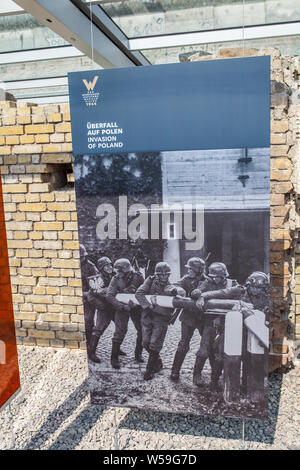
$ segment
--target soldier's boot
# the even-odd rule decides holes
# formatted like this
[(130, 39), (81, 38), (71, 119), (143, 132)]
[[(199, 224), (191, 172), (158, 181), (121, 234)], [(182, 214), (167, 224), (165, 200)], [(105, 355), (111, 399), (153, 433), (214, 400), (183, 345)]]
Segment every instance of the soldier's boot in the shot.
[(172, 367), (170, 378), (172, 381), (177, 382), (179, 381), (180, 371), (184, 360), (186, 355), (186, 352), (177, 350), (175, 355)]
[(154, 377), (155, 371), (155, 367), (158, 357), (158, 353), (153, 351), (152, 350), (149, 354), (148, 362), (147, 363), (146, 370), (144, 376), (144, 380), (152, 380)]
[(112, 345), (111, 360), (111, 364), (114, 369), (120, 369), (121, 366), (119, 360), (119, 353), (120, 345), (117, 343), (113, 343)]
[(142, 355), (143, 347), (141, 343), (141, 341), (137, 341), (135, 351), (135, 361), (138, 363), (144, 363), (144, 360)]
[(92, 361), (96, 363), (100, 363), (101, 362), (100, 358), (96, 355), (96, 349), (99, 341), (99, 337), (94, 335), (92, 335), (90, 341), (88, 345), (88, 358)]
[(221, 391), (221, 387), (219, 383), (219, 379), (222, 373), (223, 365), (223, 361), (215, 361), (214, 366), (214, 367), (211, 372), (211, 376), (210, 389), (211, 392), (219, 392)]
[(155, 365), (154, 366), (154, 373), (156, 373), (160, 372), (163, 368), (163, 363), (160, 356), (159, 357), (159, 352), (157, 358)]
[(202, 371), (204, 367), (206, 360), (206, 358), (198, 356), (196, 356), (196, 359), (193, 372), (193, 382), (196, 386), (201, 387), (204, 385), (202, 378)]

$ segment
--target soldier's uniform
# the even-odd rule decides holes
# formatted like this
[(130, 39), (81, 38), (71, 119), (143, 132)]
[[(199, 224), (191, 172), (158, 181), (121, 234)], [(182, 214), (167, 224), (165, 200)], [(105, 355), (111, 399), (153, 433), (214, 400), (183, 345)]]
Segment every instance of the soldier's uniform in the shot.
[[(268, 321), (269, 307), (269, 278), (264, 272), (253, 272), (247, 279), (245, 285), (244, 292), (240, 299), (243, 301), (252, 304), (255, 310), (259, 310), (265, 314)], [(249, 371), (249, 364), (250, 360), (249, 353), (247, 349), (248, 333), (247, 329), (244, 326), (243, 331), (243, 339), (242, 362), (242, 389), (245, 394), (247, 391), (247, 379)], [(265, 358), (264, 373), (266, 377), (268, 373), (268, 356), (266, 353)]]
[[(162, 283), (159, 279), (157, 274), (147, 278), (144, 283), (140, 286), (136, 293), (136, 298), (143, 309), (142, 314), (143, 345), (149, 354), (144, 380), (151, 380), (156, 372), (162, 368), (162, 363), (159, 354), (163, 346), (168, 327), (171, 314), (171, 309), (152, 304), (147, 300), (146, 295), (164, 295), (168, 296), (181, 295), (186, 295), (183, 289), (168, 282)], [(158, 263), (156, 266), (156, 272), (160, 272), (160, 267), (163, 274), (166, 273), (168, 279), (170, 272), (170, 267), (165, 263)]]
[[(117, 293), (129, 293), (134, 294), (138, 288), (143, 282), (143, 277), (141, 273), (133, 271), (129, 262), (130, 269), (123, 278), (119, 272), (112, 278), (108, 287), (106, 297), (107, 301), (111, 304), (115, 311), (115, 330), (112, 341), (112, 366), (115, 368), (120, 368), (118, 358), (120, 347), (127, 333), (129, 319), (130, 317), (137, 331), (137, 337), (135, 351), (135, 357), (138, 362), (142, 362), (141, 354), (143, 349), (142, 344), (141, 310), (140, 306), (133, 306), (131, 307), (120, 302), (116, 298)], [(117, 260), (115, 264), (116, 265), (120, 260)]]
[[(170, 379), (174, 381), (178, 381), (181, 367), (188, 351), (190, 347), (190, 342), (195, 331), (198, 330), (200, 335), (202, 335), (203, 325), (204, 321), (203, 314), (195, 305), (192, 307), (184, 309), (179, 318), (181, 322), (181, 338), (178, 344), (173, 363)], [(207, 277), (204, 273), (205, 267), (205, 262), (200, 258), (195, 257), (188, 260), (186, 267), (187, 268), (192, 271), (192, 276), (188, 273), (174, 284), (184, 289), (188, 298), (195, 290), (200, 287)]]
[[(218, 315), (205, 315), (204, 326), (199, 349), (196, 354), (196, 360), (194, 368), (193, 380), (196, 385), (202, 386), (201, 375), (205, 362), (209, 358), (211, 369), (211, 390), (218, 390), (218, 381), (223, 369), (224, 345), (224, 338), (225, 318)], [(243, 290), (239, 287), (237, 281), (228, 279), (228, 273), (226, 267), (223, 263), (213, 263), (209, 268), (210, 272), (225, 273), (221, 276), (210, 277), (202, 283), (202, 285), (192, 293), (193, 297), (200, 298), (204, 301), (215, 298), (214, 291), (222, 291), (222, 293), (219, 292), (218, 298), (229, 299), (240, 299)], [(223, 278), (221, 282), (216, 282), (215, 277)]]
[(95, 362), (99, 363), (101, 359), (95, 354), (99, 339), (103, 334), (109, 325), (111, 321), (114, 321), (114, 311), (112, 307), (108, 302), (106, 298), (108, 286), (112, 277), (112, 264), (110, 259), (106, 257), (103, 257), (98, 260), (97, 265), (99, 269), (99, 275), (95, 277), (93, 286), (90, 291), (89, 298), (90, 296), (90, 302), (96, 307), (96, 313), (92, 330), (92, 335), (88, 347), (88, 357)]
[(88, 345), (91, 338), (93, 327), (96, 307), (93, 294), (91, 292), (90, 286), (89, 279), (100, 274), (97, 268), (87, 257), (87, 252), (84, 246), (80, 244), (81, 265), (82, 287), (84, 308), (84, 312), (86, 333), (86, 339)]

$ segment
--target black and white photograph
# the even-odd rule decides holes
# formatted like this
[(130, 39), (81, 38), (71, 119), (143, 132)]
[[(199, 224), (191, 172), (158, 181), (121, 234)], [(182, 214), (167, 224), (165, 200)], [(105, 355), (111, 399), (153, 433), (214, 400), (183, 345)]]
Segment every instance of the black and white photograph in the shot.
[(157, 410), (174, 413), (260, 418), (267, 415), (267, 384), (269, 335), (268, 324), (269, 302), (269, 229), (270, 221), (269, 148), (222, 149), (83, 155), (75, 156), (75, 175), (82, 282), (91, 400), (93, 404)]

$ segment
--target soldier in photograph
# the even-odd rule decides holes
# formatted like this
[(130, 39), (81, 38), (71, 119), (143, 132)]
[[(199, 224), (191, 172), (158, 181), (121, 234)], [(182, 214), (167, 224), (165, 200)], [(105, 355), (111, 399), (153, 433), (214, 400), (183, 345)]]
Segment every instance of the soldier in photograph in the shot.
[[(210, 387), (211, 391), (219, 391), (219, 379), (222, 373), (224, 361), (224, 333), (225, 319), (217, 315), (204, 315), (204, 326), (199, 349), (196, 354), (196, 359), (193, 374), (193, 383), (198, 386), (203, 386), (201, 374), (204, 366), (207, 359), (209, 359), (211, 367), (211, 380)], [(190, 294), (192, 298), (197, 299), (196, 304), (199, 309), (204, 309), (205, 301), (216, 298), (215, 292), (220, 290), (218, 298), (229, 299), (239, 299), (244, 291), (242, 287), (239, 287), (237, 281), (230, 279), (226, 265), (220, 262), (213, 262), (208, 269), (208, 278), (202, 283), (200, 287), (195, 290)]]
[[(198, 308), (196, 306), (184, 309), (179, 318), (181, 322), (181, 336), (174, 359), (170, 379), (176, 382), (179, 380), (180, 371), (185, 358), (190, 346), (190, 342), (195, 330), (199, 331), (200, 336), (202, 335), (203, 323), (203, 316)], [(194, 290), (200, 287), (207, 278), (205, 274), (205, 262), (203, 259), (196, 257), (192, 257), (186, 263), (187, 272), (175, 285), (184, 289), (188, 298)]]
[(91, 291), (89, 279), (99, 274), (97, 267), (88, 258), (88, 254), (86, 248), (82, 243), (79, 247), (80, 249), (81, 268), (82, 282), (82, 287), (84, 307), (84, 311), (86, 331), (86, 335), (87, 345), (89, 344), (91, 339), (94, 321), (95, 312), (96, 308), (93, 295)]
[(185, 291), (180, 287), (170, 283), (169, 278), (171, 273), (171, 269), (168, 263), (164, 262), (160, 262), (156, 264), (154, 276), (149, 276), (136, 292), (136, 298), (143, 309), (142, 314), (143, 345), (149, 354), (148, 360), (144, 377), (145, 380), (152, 380), (155, 373), (159, 372), (163, 366), (160, 356), (160, 351), (162, 350), (168, 327), (171, 314), (170, 308), (165, 308), (158, 305), (153, 297), (154, 302), (149, 302), (145, 295), (166, 295), (173, 296), (180, 295), (185, 296)]
[[(247, 279), (245, 283), (245, 290), (240, 299), (248, 304), (244, 309), (242, 305), (241, 308), (244, 318), (252, 314), (251, 310), (249, 310), (248, 305), (252, 304), (253, 308), (264, 313), (268, 320), (269, 308), (269, 290), (270, 284), (269, 277), (264, 272), (254, 271)], [(243, 333), (242, 367), (242, 391), (247, 394), (247, 379), (249, 372), (249, 364), (250, 360), (249, 353), (247, 349), (248, 331), (244, 326)], [(268, 354), (265, 355), (264, 375), (267, 376), (268, 372)]]
[(96, 309), (91, 338), (87, 346), (87, 350), (89, 359), (96, 363), (100, 363), (100, 359), (96, 353), (97, 346), (100, 338), (109, 325), (111, 321), (114, 321), (114, 311), (106, 299), (107, 289), (113, 275), (113, 270), (112, 261), (107, 257), (100, 257), (96, 263), (99, 273), (90, 283), (90, 301)]
[(113, 368), (120, 369), (119, 355), (120, 353), (120, 347), (127, 333), (129, 319), (131, 318), (137, 332), (137, 336), (135, 350), (135, 360), (138, 362), (143, 362), (142, 353), (143, 348), (142, 344), (141, 307), (135, 305), (130, 301), (128, 305), (120, 302), (116, 298), (117, 293), (123, 293), (134, 294), (138, 288), (144, 281), (142, 274), (134, 270), (129, 260), (125, 258), (120, 258), (114, 264), (114, 269), (116, 273), (112, 278), (108, 287), (106, 299), (115, 310), (115, 330), (112, 341), (111, 363)]

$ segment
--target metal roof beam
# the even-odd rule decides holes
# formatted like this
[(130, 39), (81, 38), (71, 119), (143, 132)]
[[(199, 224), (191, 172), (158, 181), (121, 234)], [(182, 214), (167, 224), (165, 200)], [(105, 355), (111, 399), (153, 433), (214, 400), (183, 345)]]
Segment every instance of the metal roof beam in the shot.
[(40, 49), (35, 49), (16, 52), (4, 53), (0, 53), (0, 65), (7, 64), (12, 64), (22, 62), (30, 62), (44, 60), (63, 58), (81, 56), (85, 55), (83, 53), (74, 47), (70, 46), (61, 46), (57, 47)]
[(225, 29), (190, 33), (185, 33), (165, 35), (156, 36), (131, 39), (129, 41), (129, 47), (131, 51), (138, 50), (157, 49), (182, 46), (224, 42), (249, 40), (252, 39), (260, 39), (272, 37), (277, 37), (299, 35), (300, 33), (300, 21), (294, 22), (270, 25), (254, 26), (242, 27)]
[(28, 13), (32, 14), (35, 18), (69, 42), (84, 54), (91, 58), (103, 68), (122, 67), (140, 65), (140, 63), (128, 49), (128, 43), (124, 44), (124, 50), (121, 49), (112, 38), (102, 32), (95, 24), (91, 24), (88, 13), (85, 13), (72, 2), (68, 0), (16, 0), (17, 4), (25, 9)]

